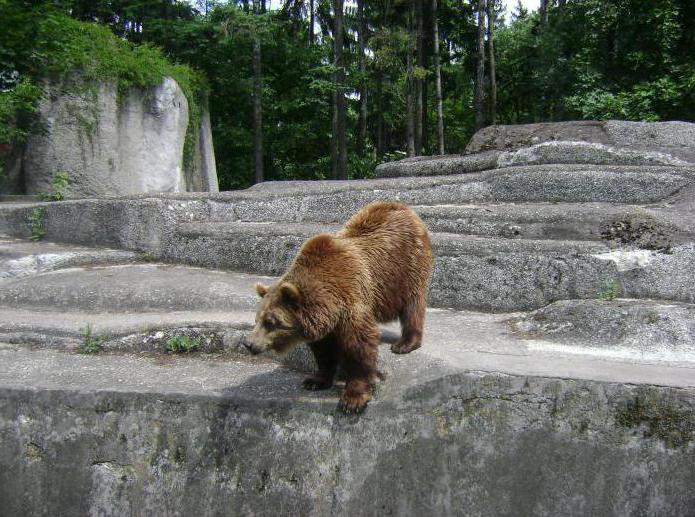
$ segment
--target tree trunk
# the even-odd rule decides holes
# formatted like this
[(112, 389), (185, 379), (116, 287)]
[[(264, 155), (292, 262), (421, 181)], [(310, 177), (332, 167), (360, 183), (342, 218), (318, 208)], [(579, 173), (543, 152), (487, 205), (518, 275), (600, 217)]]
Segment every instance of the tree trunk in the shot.
[(337, 101), (337, 92), (334, 90), (331, 97), (332, 117), (332, 126), (331, 132), (332, 136), (331, 149), (331, 179), (338, 179), (338, 153), (339, 151), (337, 143), (336, 136), (338, 133), (338, 124)]
[(437, 149), (440, 156), (445, 154), (444, 135), (443, 110), (440, 55), (439, 50), (438, 13), (437, 0), (432, 0), (433, 41), (434, 66), (435, 72), (435, 89), (437, 117)]
[(495, 0), (487, 0), (488, 35), (489, 66), (490, 80), (490, 109), (491, 121), (492, 125), (497, 124), (497, 93), (496, 76), (495, 53), (494, 41), (495, 5)]
[(334, 65), (336, 70), (335, 75), (335, 122), (334, 145), (336, 149), (336, 175), (337, 179), (347, 179), (347, 151), (346, 128), (346, 102), (343, 89), (345, 74), (344, 70), (343, 51), (344, 42), (343, 21), (343, 8), (344, 0), (333, 0), (334, 12)]
[(310, 10), (309, 33), (309, 45), (313, 45), (315, 41), (314, 24), (315, 26), (315, 11), (314, 0), (310, 0), (310, 7), (309, 5)]
[(364, 156), (364, 152), (367, 133), (367, 101), (368, 99), (366, 73), (366, 56), (365, 52), (366, 42), (366, 21), (364, 15), (364, 0), (357, 0), (359, 32), (358, 34), (359, 46), (359, 54), (360, 88), (359, 120), (357, 140), (357, 153), (360, 157)]
[(384, 98), (383, 100), (384, 81), (383, 72), (379, 71), (377, 76), (376, 91), (376, 100), (377, 106), (376, 115), (377, 119), (376, 138), (376, 154), (378, 159), (383, 158), (385, 146), (384, 131), (384, 118), (383, 114), (384, 110)]
[(548, 0), (540, 0), (540, 5), (539, 9), (541, 24), (546, 24), (547, 22), (548, 10)]
[[(424, 79), (418, 78), (415, 82), (415, 97), (416, 101), (415, 112), (415, 154), (418, 155), (422, 154), (423, 142), (423, 118), (424, 106), (423, 102), (424, 88)], [(417, 65), (420, 71), (424, 68), (424, 60), (423, 37), (424, 30), (423, 21), (423, 0), (414, 0), (416, 9), (416, 47)]]
[(484, 113), (484, 83), (485, 61), (485, 0), (477, 0), (478, 39), (477, 47), (477, 67), (474, 97), (475, 125), (476, 131), (485, 126)]
[(253, 182), (258, 183), (264, 182), (263, 163), (262, 105), (262, 72), (261, 49), (260, 39), (258, 35), (254, 33), (253, 50), (253, 116), (253, 127), (255, 178)]
[(415, 117), (414, 94), (413, 59), (413, 55), (415, 40), (413, 32), (414, 22), (414, 2), (411, 2), (411, 6), (408, 18), (408, 45), (406, 62), (407, 66), (406, 95), (406, 112), (407, 148), (408, 156), (415, 156), (416, 152), (415, 131)]

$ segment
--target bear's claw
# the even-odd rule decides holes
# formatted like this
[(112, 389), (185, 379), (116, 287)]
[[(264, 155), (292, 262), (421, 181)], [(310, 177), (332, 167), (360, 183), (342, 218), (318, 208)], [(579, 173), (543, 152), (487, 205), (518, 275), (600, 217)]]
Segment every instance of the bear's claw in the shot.
[(345, 414), (361, 414), (366, 408), (370, 398), (369, 394), (365, 393), (364, 394), (354, 395), (343, 395), (339, 401), (338, 406), (338, 410)]
[(391, 348), (391, 352), (398, 354), (404, 354), (409, 353), (421, 347), (421, 341), (404, 340), (400, 340), (392, 345)]
[(330, 389), (333, 384), (332, 380), (329, 380), (325, 378), (315, 376), (311, 376), (304, 379), (302, 384), (302, 388), (307, 390), (314, 391)]

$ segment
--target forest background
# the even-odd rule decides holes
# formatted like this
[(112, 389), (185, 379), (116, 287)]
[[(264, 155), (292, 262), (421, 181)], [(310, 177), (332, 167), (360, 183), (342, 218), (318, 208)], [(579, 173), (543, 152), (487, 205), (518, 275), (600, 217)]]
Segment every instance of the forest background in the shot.
[[(227, 191), (265, 180), (370, 178), (377, 163), (411, 156), (462, 152), (475, 130), (487, 125), (582, 119), (665, 120), (695, 120), (695, 3), (691, 0), (540, 0), (534, 10), (496, 0), (283, 0), (199, 1), (155, 0), (0, 0), (0, 142), (21, 138), (28, 130), (20, 122), (32, 113), (43, 77), (82, 67), (93, 72), (92, 80), (115, 74), (123, 86), (144, 86), (165, 74), (174, 75), (197, 106), (206, 102), (210, 109), (220, 188)], [(109, 51), (112, 38), (120, 50), (127, 46), (127, 55)]]

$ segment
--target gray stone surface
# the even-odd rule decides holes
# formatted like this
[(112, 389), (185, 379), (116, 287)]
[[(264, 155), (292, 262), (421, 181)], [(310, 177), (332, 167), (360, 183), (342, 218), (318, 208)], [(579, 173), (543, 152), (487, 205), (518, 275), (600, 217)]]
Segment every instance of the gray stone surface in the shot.
[(466, 149), (467, 154), (491, 150), (516, 150), (544, 142), (559, 141), (586, 142), (601, 144), (614, 147), (645, 151), (659, 152), (677, 159), (695, 163), (695, 124), (686, 122), (673, 121), (665, 122), (634, 122), (610, 120), (611, 121), (575, 121), (569, 122), (490, 126), (481, 130), (474, 135)]
[[(185, 194), (76, 201), (44, 204), (46, 238), (79, 244), (117, 246), (133, 249), (151, 250), (159, 246), (163, 237), (178, 221), (277, 221), (341, 223), (362, 206), (371, 201), (383, 199), (397, 199), (416, 205), (466, 204), (496, 201), (503, 202), (585, 202), (646, 203), (664, 200), (692, 186), (693, 175), (691, 171), (673, 167), (608, 167), (544, 165), (445, 177), (368, 180), (349, 182), (310, 182), (270, 183), (245, 191), (214, 194)], [(23, 237), (30, 236), (29, 218), (32, 208), (30, 204), (0, 204), (0, 232)]]
[[(205, 330), (222, 335), (226, 329), (246, 330), (253, 321), (258, 298), (253, 287), (256, 282), (272, 283), (276, 278), (161, 264), (91, 265), (60, 268), (61, 261), (56, 261), (58, 269), (50, 271), (35, 270), (22, 277), (0, 279), (0, 332), (15, 342), (31, 342), (32, 336), (44, 336), (40, 342), (51, 346), (49, 336), (76, 339), (88, 323), (96, 336), (119, 338), (132, 334), (144, 336), (143, 345), (159, 330), (197, 329), (204, 334)], [(447, 355), (455, 349), (459, 364), (468, 364), (471, 358), (462, 358), (461, 353), (475, 352), (514, 357), (510, 363), (519, 364), (519, 357), (526, 354), (525, 347), (509, 330), (504, 322), (512, 316), (434, 309), (428, 313), (426, 332), (433, 349), (429, 353), (449, 362), (455, 361)], [(565, 312), (583, 317), (582, 308), (604, 310), (604, 317), (586, 318), (600, 323), (605, 332), (612, 332), (605, 322), (621, 314), (620, 304), (606, 304), (595, 301), (576, 301), (576, 306), (559, 302), (522, 319), (529, 321), (542, 318), (546, 309), (557, 315), (558, 307), (569, 307)], [(74, 254), (77, 248), (46, 243), (29, 243), (15, 240), (4, 242), (0, 250), (3, 256), (42, 255), (48, 248), (57, 256)], [(690, 314), (690, 306), (681, 304), (631, 301), (625, 306), (645, 307), (675, 315), (682, 320)], [(500, 241), (482, 239), (480, 243), (468, 242), (465, 247), (481, 247), (482, 256), (487, 256)], [(546, 253), (570, 252), (569, 243), (546, 241)], [(511, 241), (526, 247), (528, 251), (538, 250), (538, 241)], [(138, 348), (137, 338), (128, 344), (113, 342), (115, 348)], [(679, 343), (683, 349), (688, 338), (686, 332)], [(686, 361), (695, 361), (695, 346), (690, 356)], [(576, 251), (583, 249), (585, 243), (575, 243)], [(446, 241), (442, 246), (458, 246)], [(636, 267), (622, 264), (619, 269)], [(606, 259), (596, 259), (602, 265)], [(436, 286), (430, 294), (437, 294)], [(481, 287), (475, 289), (490, 293)], [(682, 307), (686, 312), (679, 316)]]
[(669, 165), (687, 167), (695, 167), (695, 124), (683, 122), (664, 122), (652, 123), (613, 121), (599, 122), (587, 121), (547, 123), (505, 126), (489, 126), (477, 132), (470, 141), (464, 155), (434, 156), (424, 156), (383, 163), (376, 167), (376, 177), (432, 176), (468, 173), (507, 167), (541, 164), (645, 165)]
[(637, 243), (641, 248), (657, 240), (657, 229), (662, 229), (660, 234), (665, 247), (692, 240), (692, 228), (687, 221), (672, 217), (671, 211), (653, 207), (646, 208), (636, 205), (617, 205), (609, 203), (485, 203), (457, 205), (413, 206), (432, 232), (460, 233), (464, 234), (510, 238), (585, 240), (609, 240), (622, 244)]
[[(519, 165), (546, 164), (583, 164), (606, 165), (669, 165), (687, 167), (695, 166), (693, 162), (680, 159), (666, 153), (641, 149), (635, 149), (607, 146), (603, 144), (582, 142), (563, 141), (545, 142), (509, 152), (502, 152), (497, 158), (497, 168)], [(467, 155), (472, 157), (477, 155)]]
[[(288, 357), (244, 356), (238, 342), (254, 321), (252, 276), (157, 264), (106, 264), (80, 267), (58, 260), (53, 271), (28, 270), (24, 276), (0, 280), (0, 495), (4, 514), (208, 514), (311, 515), (432, 514), (686, 515), (694, 503), (689, 488), (695, 481), (695, 347), (686, 343), (693, 305), (639, 301), (587, 302), (582, 310), (546, 308), (558, 324), (543, 336), (517, 327), (541, 314), (495, 314), (439, 309), (428, 309), (423, 349), (402, 357), (381, 349), (379, 368), (385, 374), (365, 415), (347, 418), (335, 412), (340, 385), (325, 392), (303, 392), (298, 386), (312, 362), (304, 346)], [(669, 254), (646, 250), (627, 258), (597, 241), (493, 239), (443, 233), (435, 235), (435, 247), (450, 280), (445, 300), (456, 300), (455, 287), (481, 282), (469, 290), (505, 297), (523, 276), (542, 293), (548, 272), (536, 261), (589, 260), (611, 272), (630, 272), (668, 256), (678, 264), (678, 246)], [(262, 234), (279, 248), (287, 238), (320, 230), (325, 224), (235, 222), (199, 227), (228, 247), (203, 246), (189, 257), (224, 255), (241, 251), (269, 259), (242, 239)], [(179, 230), (193, 237), (197, 223), (183, 222), (207, 217), (221, 201), (156, 198), (120, 213), (160, 211), (157, 243), (167, 250), (180, 246), (172, 237)], [(0, 245), (0, 260), (34, 256), (75, 254), (81, 247), (5, 239)], [(163, 353), (168, 338), (182, 334), (201, 340), (200, 352), (183, 355)], [(492, 255), (516, 262), (518, 277), (491, 279), (488, 259)], [(105, 350), (95, 356), (78, 354), (87, 322)], [(565, 281), (587, 289), (596, 270), (569, 267)], [(592, 342), (589, 320), (607, 328), (604, 346)], [(585, 325), (573, 335), (562, 333), (563, 318)], [(661, 344), (645, 348), (632, 330)], [(488, 262), (487, 279), (470, 264)], [(102, 208), (99, 203), (73, 202), (63, 206)], [(384, 337), (393, 340), (395, 324), (384, 328)], [(661, 316), (656, 324), (640, 319), (644, 316)], [(108, 251), (92, 250), (92, 257), (103, 258)], [(628, 313), (618, 330), (611, 324)], [(519, 213), (534, 213), (527, 205)], [(536, 266), (538, 279), (528, 273)]]
[(133, 262), (142, 258), (137, 254), (129, 251), (119, 250), (86, 248), (73, 246), (65, 246), (53, 243), (40, 243), (0, 237), (0, 279), (14, 277), (20, 277), (47, 272), (68, 267), (93, 266), (112, 264), (125, 264)]
[[(375, 199), (398, 199), (419, 206), (432, 228), (437, 258), (429, 302), (435, 306), (499, 311), (530, 310), (564, 298), (595, 298), (607, 281), (619, 280), (628, 296), (693, 302), (693, 274), (692, 216), (692, 170), (679, 167), (641, 167), (541, 165), (434, 178), (385, 179), (372, 181), (271, 184), (240, 192), (76, 201), (43, 204), (46, 238), (144, 251), (154, 258), (194, 265), (273, 275), (281, 275), (303, 241), (315, 232), (332, 231), (360, 207)], [(12, 204), (1, 207), (0, 230), (27, 237), (32, 206)], [(452, 218), (458, 214), (474, 221), (466, 226), (452, 225)]]
[(407, 159), (381, 164), (376, 168), (376, 175), (381, 178), (411, 176), (431, 176), (461, 174), (506, 167), (545, 164), (586, 164), (595, 165), (634, 166), (638, 165), (649, 166), (669, 165), (683, 167), (695, 167), (695, 162), (684, 160), (662, 152), (614, 147), (596, 143), (568, 141), (552, 141), (532, 145), (511, 151), (491, 150), (463, 155), (420, 157)]
[(193, 155), (188, 160), (184, 159), (184, 168), (186, 179), (187, 191), (219, 192), (219, 188), (217, 175), (209, 110), (207, 106), (205, 106), (201, 115), (200, 125), (198, 131), (197, 145), (194, 146)]
[[(394, 368), (364, 416), (347, 418), (334, 414), (337, 391), (307, 393), (299, 390), (301, 375), (260, 359), (167, 357), (167, 361), (118, 355), (91, 357), (5, 346), (1, 351), (0, 372), (0, 492), (5, 514), (116, 514), (142, 512), (149, 515), (234, 513), (262, 515), (294, 514), (311, 515), (431, 514), (446, 515), (556, 514), (569, 515), (687, 514), (695, 503), (690, 488), (695, 481), (693, 442), (694, 389), (474, 371), (440, 363), (419, 352), (395, 359)], [(670, 381), (681, 369), (661, 369), (659, 376)], [(33, 497), (23, 497), (25, 487), (31, 487)]]
[(57, 172), (68, 172), (69, 185), (65, 191), (66, 197), (73, 198), (110, 195), (125, 195), (146, 192), (177, 192), (189, 190), (203, 190), (216, 191), (216, 175), (208, 118), (204, 115), (198, 132), (199, 136), (188, 170), (184, 171), (184, 143), (188, 122), (188, 104), (182, 91), (173, 79), (166, 77), (161, 84), (146, 92), (132, 91), (120, 98), (115, 84), (102, 83), (91, 89), (46, 82), (44, 86), (45, 94), (39, 103), (39, 116), (44, 131), (29, 136), (23, 151), (10, 156), (9, 170), (15, 171), (2, 189), (8, 193), (33, 194), (51, 191), (51, 182)]
[(38, 307), (89, 312), (111, 311), (115, 312), (159, 310), (163, 311), (246, 310), (254, 309), (257, 303), (254, 287), (256, 282), (267, 282), (269, 278), (162, 264), (133, 264), (129, 265), (64, 269), (31, 277), (5, 281), (0, 292), (0, 304), (17, 308)]
[[(538, 164), (453, 175), (346, 182), (275, 182), (239, 192), (161, 194), (37, 204), (16, 199), (0, 205), (0, 232), (28, 237), (28, 216), (40, 208), (47, 238), (81, 245), (30, 243), (7, 238), (0, 242), (0, 268), (13, 273), (0, 279), (0, 411), (0, 496), (7, 514), (146, 514), (371, 515), (689, 515), (695, 503), (695, 315), (694, 170), (673, 160), (667, 165)], [(431, 228), (436, 265), (428, 308), (423, 349), (402, 357), (381, 349), (379, 367), (384, 376), (365, 415), (347, 418), (334, 412), (341, 385), (322, 393), (300, 391), (302, 372), (313, 369), (313, 361), (303, 345), (289, 356), (248, 357), (240, 343), (255, 318), (252, 273), (280, 275), (306, 236), (336, 229), (358, 208), (378, 198), (410, 202)], [(589, 144), (534, 143), (534, 149), (499, 155), (551, 161), (570, 152), (631, 159), (630, 152)], [(183, 355), (164, 352), (169, 338), (183, 335), (200, 340), (200, 351)], [(94, 357), (80, 354), (86, 323), (104, 350)], [(227, 272), (155, 263), (154, 259), (235, 270)], [(398, 339), (397, 323), (382, 328), (384, 341)], [(14, 264), (30, 264), (17, 274)], [(126, 249), (92, 249), (85, 245)]]
[(644, 360), (665, 361), (688, 361), (695, 350), (695, 305), (658, 302), (651, 300), (617, 299), (613, 300), (567, 300), (556, 302), (513, 321), (514, 329), (535, 347), (573, 353), (618, 358), (638, 357)]
[[(678, 300), (689, 303), (695, 301), (695, 294), (691, 287), (695, 281), (695, 249), (691, 243), (675, 245), (667, 251), (613, 247), (596, 241), (539, 239), (506, 239), (439, 233), (433, 235), (435, 266), (428, 301), (433, 306), (499, 311), (527, 310), (540, 307), (557, 300), (572, 298), (597, 298), (607, 282), (619, 281), (629, 296)], [(199, 266), (214, 267), (274, 275), (284, 273), (304, 239), (318, 232), (335, 230), (334, 226), (294, 223), (234, 223), (189, 223), (181, 226), (164, 255), (168, 260), (188, 262)]]
[(453, 155), (407, 158), (400, 160), (379, 164), (376, 169), (376, 174), (378, 178), (401, 177), (450, 175), (494, 169), (498, 167), (498, 161), (501, 151), (492, 150), (468, 155)]

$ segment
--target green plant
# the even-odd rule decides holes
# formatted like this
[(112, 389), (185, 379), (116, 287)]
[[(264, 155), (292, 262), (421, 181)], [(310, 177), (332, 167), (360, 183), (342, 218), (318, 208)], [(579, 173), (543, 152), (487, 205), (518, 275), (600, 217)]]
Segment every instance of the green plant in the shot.
[(30, 227), (31, 233), (31, 240), (38, 241), (42, 239), (45, 235), (44, 222), (45, 210), (41, 207), (34, 207), (31, 212), (29, 218)]
[(80, 331), (83, 337), (83, 342), (80, 347), (80, 352), (84, 354), (95, 354), (102, 350), (102, 346), (103, 338), (93, 335), (92, 328), (90, 324), (86, 324)]
[(42, 94), (41, 89), (28, 79), (24, 79), (13, 87), (4, 91), (0, 90), (0, 181), (5, 177), (3, 151), (12, 143), (21, 143), (25, 141), (27, 136), (31, 131), (34, 120), (32, 115), (37, 109), (38, 100)]
[(39, 193), (39, 198), (43, 201), (62, 201), (65, 196), (65, 190), (69, 183), (69, 176), (67, 172), (61, 171), (55, 174), (51, 183), (51, 192), (47, 193), (43, 192)]
[(603, 288), (599, 291), (598, 295), (601, 300), (606, 301), (612, 301), (616, 299), (620, 293), (620, 285), (616, 280), (606, 281)]
[(194, 338), (187, 336), (180, 335), (178, 336), (173, 336), (168, 339), (166, 343), (166, 350), (175, 353), (189, 353), (199, 348), (201, 343), (199, 338)]

